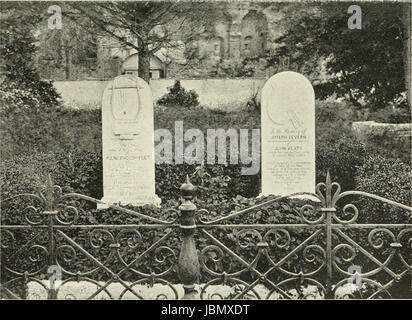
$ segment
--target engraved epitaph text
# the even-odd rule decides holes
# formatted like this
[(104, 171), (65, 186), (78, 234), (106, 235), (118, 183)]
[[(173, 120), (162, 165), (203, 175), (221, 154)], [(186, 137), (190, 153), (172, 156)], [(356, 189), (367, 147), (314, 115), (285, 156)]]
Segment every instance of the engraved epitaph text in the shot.
[(159, 200), (155, 194), (153, 112), (152, 98), (149, 86), (140, 78), (128, 75), (120, 75), (110, 82), (104, 91), (102, 105), (103, 164), (103, 182), (104, 196), (102, 200), (109, 204), (115, 203), (136, 205), (153, 204), (158, 204)]
[(270, 194), (285, 195), (297, 192), (314, 192), (315, 186), (315, 101), (313, 88), (309, 81), (302, 75), (296, 72), (286, 71), (272, 76), (265, 84), (262, 90), (262, 112), (261, 116), (262, 124), (262, 194), (266, 195)]

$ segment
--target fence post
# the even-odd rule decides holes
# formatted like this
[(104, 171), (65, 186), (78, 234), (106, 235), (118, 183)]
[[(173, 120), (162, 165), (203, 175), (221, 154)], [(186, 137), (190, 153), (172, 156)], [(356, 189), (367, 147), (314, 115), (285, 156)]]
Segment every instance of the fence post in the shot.
[(332, 282), (333, 284), (332, 277), (332, 213), (336, 210), (333, 208), (325, 208), (321, 210), (324, 211), (326, 215), (326, 252), (327, 268), (326, 293), (326, 299), (333, 299), (334, 297), (332, 287)]
[(332, 186), (330, 174), (328, 169), (326, 179), (326, 194), (325, 205), (322, 209), (326, 216), (326, 258), (327, 268), (326, 291), (326, 299), (333, 299), (334, 297), (332, 287), (333, 282), (332, 276), (333, 278), (332, 271), (332, 214), (337, 210), (332, 203)]
[(178, 261), (178, 272), (181, 283), (182, 282), (184, 289), (184, 295), (183, 299), (197, 299), (197, 292), (195, 289), (195, 283), (199, 280), (200, 274), (200, 265), (194, 238), (194, 232), (196, 228), (194, 217), (194, 215), (197, 209), (195, 205), (192, 201), (195, 190), (195, 187), (190, 183), (188, 175), (186, 181), (180, 188), (184, 201), (179, 207), (180, 213), (180, 226), (182, 234), (182, 243)]
[[(54, 186), (50, 173), (48, 176), (44, 197), (45, 195), (45, 209), (44, 214), (48, 215), (48, 241), (49, 239), (48, 246), (48, 259), (49, 267), (56, 265), (55, 245), (54, 232), (54, 217), (57, 213), (55, 206), (55, 199), (53, 191)], [(53, 300), (57, 300), (57, 290), (54, 285), (51, 287), (51, 279), (49, 281), (48, 299)]]
[[(412, 268), (410, 268), (410, 296), (412, 299)], [(412, 251), (411, 249), (410, 252), (410, 263), (412, 266)], [(410, 215), (410, 221), (412, 224), (412, 215)], [(411, 244), (411, 248), (412, 250), (412, 242)]]

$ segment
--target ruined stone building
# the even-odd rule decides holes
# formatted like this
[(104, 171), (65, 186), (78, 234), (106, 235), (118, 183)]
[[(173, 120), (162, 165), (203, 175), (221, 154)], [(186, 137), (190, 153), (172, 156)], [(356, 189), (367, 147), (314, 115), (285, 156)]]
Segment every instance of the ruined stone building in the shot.
[(200, 57), (208, 56), (211, 61), (236, 60), (251, 56), (255, 56), (265, 51), (267, 47), (268, 37), (268, 21), (264, 12), (253, 9), (250, 10), (246, 9), (240, 10), (236, 7), (229, 11), (222, 13), (221, 17), (215, 22), (215, 33), (213, 39), (199, 39), (199, 53)]
[[(201, 63), (197, 69), (188, 70), (188, 74), (194, 75), (210, 75), (210, 70), (227, 66), (239, 65), (246, 58), (257, 57), (257, 61), (264, 54), (266, 50), (274, 48), (273, 41), (282, 34), (282, 23), (283, 13), (279, 10), (279, 6), (268, 3), (264, 4), (255, 2), (232, 2), (226, 4), (225, 9), (219, 13), (217, 18), (209, 33), (198, 39), (196, 45), (197, 55)], [(265, 70), (263, 63), (260, 68), (257, 64), (250, 76), (267, 76), (267, 70)], [(229, 77), (234, 75), (227, 74)]]
[[(214, 22), (205, 32), (190, 43), (186, 42), (177, 35), (175, 41), (180, 43), (177, 48), (171, 49), (162, 48), (154, 54), (150, 62), (151, 79), (170, 78), (189, 79), (193, 78), (234, 77), (240, 76), (267, 77), (268, 75), (263, 63), (257, 64), (251, 72), (239, 75), (230, 71), (236, 69), (242, 73), (246, 68), (241, 64), (247, 57), (260, 57), (267, 50), (273, 48), (273, 42), (282, 32), (282, 21), (285, 17), (278, 4), (251, 2), (227, 2), (216, 7)], [(138, 56), (136, 50), (128, 47), (108, 36), (98, 38), (94, 49), (93, 56), (86, 59), (87, 64), (73, 57), (72, 53), (65, 59), (49, 58), (50, 62), (44, 62), (45, 67), (41, 69), (42, 77), (61, 80), (108, 79), (123, 73), (137, 74), (138, 66)], [(194, 60), (192, 61), (193, 56), (187, 54), (188, 48), (194, 49)], [(70, 70), (70, 77), (64, 76), (64, 69)], [(43, 45), (46, 46), (50, 39), (46, 38)]]
[[(203, 76), (209, 76), (211, 70), (225, 64), (234, 64), (239, 63), (248, 57), (257, 57), (272, 47), (273, 40), (280, 34), (279, 25), (281, 15), (271, 4), (263, 5), (258, 3), (238, 2), (226, 4), (223, 12), (217, 12), (215, 23), (205, 35), (200, 37), (192, 44), (196, 49), (196, 55), (200, 62), (189, 67), (184, 57), (184, 46), (179, 50), (183, 52), (170, 54), (166, 50), (156, 53), (151, 62), (151, 72), (152, 78), (174, 77), (187, 78)], [(114, 60), (114, 72), (136, 73), (138, 60), (135, 50), (118, 46), (112, 41), (105, 41), (102, 47), (106, 50), (104, 54)], [(263, 69), (253, 71), (253, 76), (265, 76)]]

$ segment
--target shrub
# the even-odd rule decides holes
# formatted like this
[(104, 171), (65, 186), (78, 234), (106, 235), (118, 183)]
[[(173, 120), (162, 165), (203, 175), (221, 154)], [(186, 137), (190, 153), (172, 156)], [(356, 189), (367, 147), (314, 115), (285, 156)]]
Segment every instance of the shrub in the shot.
[(394, 112), (389, 115), (388, 119), (388, 123), (411, 123), (411, 112), (407, 109), (395, 109)]
[(323, 142), (328, 143), (332, 143), (340, 139), (344, 135), (350, 136), (352, 133), (351, 122), (357, 120), (357, 116), (352, 107), (344, 103), (324, 101), (316, 101), (316, 110), (315, 114), (316, 128), (315, 126), (317, 144), (322, 145)]
[[(296, 208), (302, 206), (306, 201), (294, 199), (281, 201), (255, 211), (249, 214), (232, 219), (231, 223), (296, 223), (300, 220), (296, 215)], [(238, 196), (228, 201), (221, 201), (217, 202), (201, 200), (198, 196), (193, 200), (199, 209), (205, 209), (209, 212), (203, 217), (208, 221), (226, 215), (232, 211), (246, 208), (274, 197), (248, 198)], [(99, 240), (102, 244), (102, 248), (92, 248), (89, 242), (90, 230), (76, 229), (66, 229), (65, 233), (73, 239), (100, 261), (114, 270), (122, 267), (120, 263), (114, 263), (113, 252), (108, 245), (110, 240), (103, 234)], [(147, 222), (137, 217), (121, 214), (112, 208), (100, 211), (88, 209), (82, 211), (76, 224), (140, 224)], [(236, 229), (225, 229), (218, 228), (208, 231), (227, 246), (248, 260), (256, 255), (256, 246), (243, 247), (239, 245), (250, 238), (252, 242), (258, 240), (251, 234), (244, 234), (240, 242), (237, 241), (238, 234)], [(122, 240), (118, 242), (122, 243), (121, 254), (125, 261), (129, 262), (141, 252), (145, 250), (164, 235), (167, 230), (141, 229), (138, 234), (142, 237), (133, 248), (129, 247)], [(162, 203), (162, 209), (149, 206), (138, 207), (126, 206), (148, 216), (153, 216), (167, 221), (172, 218), (171, 213), (166, 211), (167, 208), (176, 208), (178, 202), (173, 200)], [(213, 269), (220, 272), (224, 270), (230, 272), (238, 269), (241, 265), (236, 260), (227, 255), (215, 264), (209, 253), (202, 257), (208, 265)], [(79, 255), (67, 265), (61, 258), (62, 265), (66, 270), (85, 271), (94, 264), (84, 255)], [(138, 268), (140, 272), (158, 272), (162, 270), (162, 261), (154, 259), (153, 255), (147, 255), (145, 259), (140, 259)], [(21, 216), (23, 207), (7, 207), (3, 204), (3, 210), (2, 223), (13, 223), (16, 216)], [(180, 234), (176, 233), (162, 244), (172, 250), (177, 256), (181, 245)], [(208, 240), (196, 234), (197, 249), (200, 251), (210, 244)], [(297, 255), (293, 257), (288, 267), (296, 272), (302, 265)], [(299, 232), (293, 232), (296, 241), (300, 242), (310, 235), (310, 230)], [(108, 275), (104, 272), (93, 273), (93, 280), (107, 280)], [(165, 278), (172, 283), (178, 283), (179, 279), (174, 271)], [(132, 273), (126, 273), (121, 277), (129, 281), (135, 281), (136, 276)], [(254, 278), (253, 274), (246, 273), (242, 276), (243, 280), (250, 281), (250, 277)], [(206, 273), (202, 273), (202, 283), (212, 278)], [(268, 267), (264, 262), (257, 267), (262, 270)], [(20, 234), (19, 239), (24, 241), (29, 235)], [(169, 257), (163, 256), (166, 262), (172, 259), (169, 251)], [(271, 252), (279, 258), (283, 253)], [(209, 195), (212, 190), (206, 187), (205, 192)], [(75, 208), (85, 208), (82, 204), (77, 204)], [(62, 240), (58, 238), (56, 245), (60, 246)], [(311, 262), (302, 269), (309, 270)], [(115, 235), (119, 230), (111, 230)], [(271, 273), (273, 277), (279, 277), (275, 273)], [(106, 263), (109, 259), (112, 263)], [(20, 264), (19, 268), (25, 267)], [(38, 230), (31, 230), (32, 233)]]
[[(36, 101), (44, 108), (52, 108), (58, 105), (60, 96), (56, 91), (51, 82), (42, 80), (35, 69), (31, 66), (36, 49), (35, 43), (35, 39), (29, 30), (14, 28), (1, 30), (2, 41), (0, 45), (0, 56), (3, 62), (5, 61), (8, 63), (2, 63), (4, 67), (4, 74), (5, 78), (3, 82), (0, 86), (2, 94), (18, 89), (23, 90), (31, 95), (30, 100)], [(35, 105), (29, 104), (24, 107), (32, 107)], [(18, 103), (11, 106), (21, 107)]]
[(368, 120), (373, 121), (375, 121), (379, 123), (391, 123), (395, 124), (400, 123), (410, 123), (411, 121), (411, 114), (409, 108), (402, 108), (400, 107), (394, 108), (390, 106), (382, 109), (373, 113), (372, 113), (368, 116)]
[(186, 91), (181, 85), (179, 80), (176, 80), (173, 86), (169, 87), (169, 92), (167, 93), (157, 101), (157, 104), (171, 107), (179, 106), (186, 107), (190, 107), (199, 105), (198, 94), (193, 90)]
[[(356, 189), (381, 196), (394, 201), (407, 205), (412, 205), (411, 190), (412, 173), (410, 165), (406, 164), (399, 160), (386, 158), (378, 155), (379, 156), (369, 156), (363, 164), (357, 169), (356, 182)], [(408, 218), (408, 213), (403, 209), (386, 204), (382, 202), (364, 197), (360, 197), (358, 204), (362, 209), (362, 219), (370, 223), (374, 222), (385, 223), (405, 223)], [(412, 217), (409, 212), (409, 219), (412, 219)]]
[(199, 106), (190, 108), (178, 107), (174, 108), (170, 108), (162, 106), (156, 106), (154, 114), (154, 125), (155, 129), (162, 128), (167, 129), (174, 133), (175, 121), (184, 121), (184, 130), (195, 128), (201, 130), (205, 135), (207, 129), (216, 128), (216, 129), (221, 128), (226, 130), (230, 128), (255, 129), (260, 129), (260, 115), (256, 110), (246, 109), (240, 111), (226, 112), (223, 113), (218, 111)]
[(80, 150), (100, 152), (101, 148), (101, 110), (79, 110), (60, 108), (46, 111), (38, 108), (28, 108), (18, 107), (7, 111), (1, 112), (0, 131), (2, 138), (0, 142), (0, 150), (2, 159), (9, 159), (27, 153), (31, 154), (39, 152), (45, 153), (52, 152), (65, 152), (73, 150)]
[(316, 170), (316, 178), (317, 182), (325, 182), (327, 170), (329, 170), (331, 175), (332, 180), (339, 183), (343, 190), (355, 190), (355, 185), (356, 167), (362, 164), (366, 155), (366, 151), (364, 145), (353, 135), (351, 127), (351, 122), (357, 118), (357, 116), (351, 107), (343, 103), (323, 101), (317, 101), (316, 106)]
[(1, 200), (22, 193), (36, 192), (37, 188), (45, 184), (48, 174), (51, 174), (54, 183), (62, 187), (67, 187), (66, 192), (71, 191), (79, 192), (100, 199), (102, 196), (102, 176), (101, 153), (97, 153), (93, 151), (79, 151), (74, 150), (70, 151), (50, 152), (44, 153), (42, 152), (17, 156), (1, 162)]
[(366, 155), (366, 151), (363, 144), (353, 136), (342, 135), (338, 140), (333, 142), (325, 141), (319, 141), (317, 145), (316, 158), (316, 178), (317, 182), (324, 182), (326, 178), (327, 170), (329, 170), (331, 175), (332, 180), (339, 183), (344, 191), (356, 189), (355, 188), (356, 167), (363, 164)]
[(405, 163), (410, 164), (411, 158), (411, 135), (405, 134), (406, 135), (401, 135), (395, 131), (396, 132), (392, 132), (388, 129), (382, 130), (379, 128), (374, 128), (374, 130), (371, 130), (364, 135), (364, 142), (368, 153), (373, 154), (380, 155), (388, 158), (399, 159)]
[(211, 66), (210, 65), (206, 68), (208, 69), (207, 73), (207, 77), (216, 78), (230, 78), (249, 77), (253, 76), (257, 67), (256, 65), (253, 65), (253, 61), (249, 59), (245, 59), (242, 61), (232, 62), (226, 61), (220, 62)]

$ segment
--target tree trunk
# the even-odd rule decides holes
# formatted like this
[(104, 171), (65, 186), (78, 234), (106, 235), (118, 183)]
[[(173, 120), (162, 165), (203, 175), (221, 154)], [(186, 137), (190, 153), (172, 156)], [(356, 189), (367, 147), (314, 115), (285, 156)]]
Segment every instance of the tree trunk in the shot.
[(148, 83), (150, 82), (150, 56), (148, 48), (140, 41), (139, 43), (138, 60), (138, 76), (144, 80)]
[(64, 47), (65, 57), (65, 78), (66, 80), (70, 80), (71, 76), (70, 71), (70, 55), (68, 46), (66, 46)]
[(411, 79), (411, 71), (412, 73), (411, 65), (411, 61), (412, 57), (411, 52), (411, 12), (412, 8), (411, 4), (405, 3), (403, 9), (403, 15), (404, 39), (404, 49), (403, 56), (404, 60), (405, 82), (406, 89), (407, 93), (407, 99), (410, 110), (412, 115), (412, 101), (411, 84), (412, 86)]

